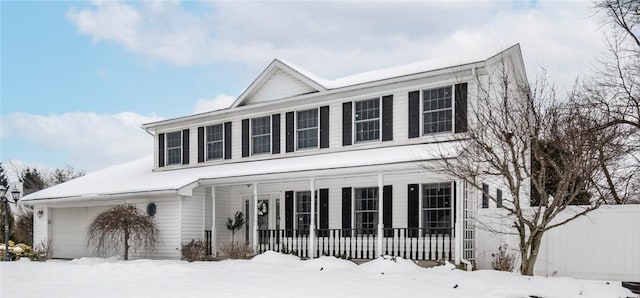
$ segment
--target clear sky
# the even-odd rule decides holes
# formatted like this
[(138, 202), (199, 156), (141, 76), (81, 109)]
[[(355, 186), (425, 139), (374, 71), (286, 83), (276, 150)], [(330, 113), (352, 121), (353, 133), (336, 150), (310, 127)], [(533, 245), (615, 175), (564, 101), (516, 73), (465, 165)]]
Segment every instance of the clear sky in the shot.
[(1, 16), (0, 63), (0, 159), (3, 163), (26, 164), (53, 168), (68, 165), (91, 171), (153, 153), (152, 138), (139, 128), (142, 123), (190, 114), (228, 106), (273, 58), (282, 58), (328, 79), (332, 79), (360, 72), (437, 58), (456, 62), (483, 53), (494, 53), (520, 42), (530, 79), (543, 67), (561, 85), (570, 85), (575, 78), (589, 73), (602, 49), (602, 36), (600, 20), (590, 2), (501, 1), (493, 2), (204, 2), (144, 2), (96, 1), (92, 2), (2, 1), (0, 5)]

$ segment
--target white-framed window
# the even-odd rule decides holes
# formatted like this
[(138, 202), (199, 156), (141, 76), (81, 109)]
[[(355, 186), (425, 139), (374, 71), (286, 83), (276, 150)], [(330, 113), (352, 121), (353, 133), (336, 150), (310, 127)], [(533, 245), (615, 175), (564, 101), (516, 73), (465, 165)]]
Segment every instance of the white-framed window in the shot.
[[(311, 219), (311, 191), (300, 191), (296, 193), (296, 228), (299, 233), (308, 233), (310, 225)], [(318, 200), (316, 200), (315, 205), (314, 215), (316, 226), (318, 221)]]
[(363, 142), (376, 140), (380, 140), (380, 129), (381, 111), (380, 98), (376, 98), (372, 99), (355, 101), (354, 118), (355, 142)]
[(223, 124), (218, 124), (216, 125), (211, 125), (206, 127), (206, 160), (220, 159), (223, 158), (224, 149), (223, 138), (224, 131), (223, 128)]
[(253, 118), (251, 120), (251, 140), (252, 154), (271, 153), (271, 116), (263, 116), (265, 117)]
[(299, 149), (314, 148), (318, 148), (319, 115), (317, 107), (316, 109), (312, 109), (300, 111), (296, 112), (296, 125), (297, 147)]
[(422, 91), (423, 123), (423, 135), (444, 132), (451, 132), (453, 128), (453, 103), (452, 86), (446, 86)]
[(445, 229), (452, 227), (451, 216), (452, 188), (450, 181), (445, 183), (438, 183), (422, 184), (422, 218), (423, 222), (422, 227), (425, 228), (425, 233), (444, 233), (448, 234), (451, 230)]
[(354, 200), (355, 206), (354, 210), (355, 216), (355, 227), (357, 231), (357, 234), (375, 234), (378, 224), (378, 216), (379, 192), (377, 187), (368, 187), (366, 188), (354, 188), (355, 196)]
[(180, 131), (174, 132), (166, 133), (166, 147), (167, 165), (182, 164), (182, 132)]

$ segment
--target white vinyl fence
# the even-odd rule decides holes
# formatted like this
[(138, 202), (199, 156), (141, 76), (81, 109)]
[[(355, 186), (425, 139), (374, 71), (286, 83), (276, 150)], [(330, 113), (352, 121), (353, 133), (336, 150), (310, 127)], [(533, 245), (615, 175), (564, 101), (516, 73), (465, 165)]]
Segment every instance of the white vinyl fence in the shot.
[[(615, 206), (604, 206), (586, 215), (546, 232), (543, 238), (538, 259), (535, 268), (535, 275), (552, 276), (568, 276), (577, 278), (607, 280), (634, 281), (640, 281), (640, 205), (617, 205)], [(498, 247), (503, 244), (508, 244), (510, 252), (519, 257), (517, 236), (495, 232), (508, 232), (514, 230), (501, 214), (502, 210), (496, 209), (478, 209), (477, 221), (485, 224), (478, 224), (477, 245), (477, 264), (480, 269), (491, 269), (492, 253), (497, 252)], [(573, 211), (568, 209), (569, 214)]]

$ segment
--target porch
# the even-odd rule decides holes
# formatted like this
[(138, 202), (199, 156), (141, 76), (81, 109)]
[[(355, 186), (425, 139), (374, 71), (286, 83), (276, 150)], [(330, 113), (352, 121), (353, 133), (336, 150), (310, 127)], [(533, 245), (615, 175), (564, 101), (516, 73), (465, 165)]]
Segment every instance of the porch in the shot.
[(427, 173), (413, 171), (357, 175), (264, 181), (244, 184), (222, 184), (200, 187), (204, 197), (204, 239), (208, 246), (208, 254), (215, 256), (222, 256), (221, 248), (232, 240), (230, 231), (226, 230), (226, 222), (237, 210), (245, 214), (245, 224), (235, 236), (236, 243), (249, 243), (256, 254), (270, 250), (294, 255), (304, 258), (315, 258), (321, 256), (332, 256), (348, 259), (372, 259), (385, 255), (423, 261), (447, 260), (457, 264), (462, 259), (473, 259), (473, 233), (471, 212), (473, 199), (462, 182), (453, 181)]

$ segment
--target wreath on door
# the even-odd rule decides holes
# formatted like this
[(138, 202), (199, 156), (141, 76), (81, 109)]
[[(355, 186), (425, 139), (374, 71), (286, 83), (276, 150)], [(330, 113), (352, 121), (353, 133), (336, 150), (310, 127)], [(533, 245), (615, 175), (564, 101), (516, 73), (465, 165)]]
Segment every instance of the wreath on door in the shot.
[(268, 206), (266, 201), (259, 201), (257, 207), (258, 214), (259, 216), (263, 216), (268, 214)]

